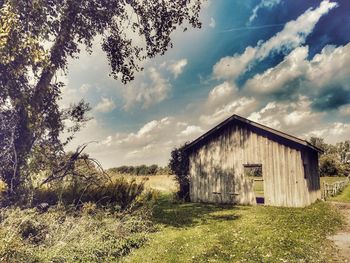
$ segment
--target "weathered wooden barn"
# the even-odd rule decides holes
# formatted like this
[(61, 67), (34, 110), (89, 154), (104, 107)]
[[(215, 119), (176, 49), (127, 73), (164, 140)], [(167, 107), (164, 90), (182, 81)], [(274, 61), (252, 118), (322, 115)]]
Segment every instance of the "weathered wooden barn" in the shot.
[(321, 197), (320, 190), (320, 179), (318, 171), (318, 154), (320, 150), (306, 141), (249, 120), (239, 116), (233, 115), (185, 147), (189, 157), (190, 199), (195, 202), (250, 204), (263, 203), (267, 205), (291, 207), (303, 207), (309, 205)]

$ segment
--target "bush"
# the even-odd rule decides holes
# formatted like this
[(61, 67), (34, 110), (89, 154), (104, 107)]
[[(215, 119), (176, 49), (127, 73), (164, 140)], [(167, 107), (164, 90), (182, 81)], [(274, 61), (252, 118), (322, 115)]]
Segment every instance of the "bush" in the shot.
[(184, 148), (187, 145), (183, 145), (185, 146), (179, 148), (175, 148), (171, 153), (171, 158), (169, 162), (169, 167), (171, 170), (174, 175), (175, 173), (175, 178), (179, 185), (179, 190), (176, 195), (176, 197), (182, 200), (186, 201), (190, 201), (189, 188), (189, 176), (188, 178), (189, 161), (188, 156)]
[(335, 155), (331, 154), (326, 154), (328, 155), (322, 155), (320, 159), (320, 168), (319, 166), (320, 172), (320, 176), (340, 176), (344, 175), (344, 172), (341, 164)]

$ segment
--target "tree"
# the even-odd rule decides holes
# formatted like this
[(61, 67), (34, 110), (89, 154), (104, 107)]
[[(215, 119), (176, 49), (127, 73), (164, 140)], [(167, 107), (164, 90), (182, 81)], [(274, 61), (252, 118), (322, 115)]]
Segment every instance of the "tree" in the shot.
[(310, 143), (315, 146), (322, 150), (324, 152), (321, 154), (336, 154), (337, 150), (336, 146), (329, 144), (325, 143), (323, 138), (315, 137), (311, 137), (310, 139)]
[(320, 176), (341, 176), (344, 174), (343, 171), (341, 164), (337, 158), (337, 156), (333, 154), (327, 154), (329, 155), (325, 155), (321, 156), (320, 161)]
[(350, 140), (345, 140), (347, 141), (341, 142), (336, 144), (336, 146), (340, 161), (343, 164), (350, 164)]
[(148, 168), (148, 174), (151, 175), (156, 175), (158, 170), (158, 165), (154, 164), (152, 166), (151, 164)]
[[(0, 0), (0, 106), (1, 120), (0, 139), (8, 142), (6, 156), (0, 157), (7, 161), (6, 166), (1, 171), (1, 176), (9, 187), (8, 196), (16, 196), (21, 185), (30, 177), (29, 166), (33, 159), (54, 160), (64, 153), (64, 147), (88, 119), (86, 115), (90, 107), (82, 101), (66, 110), (60, 109), (58, 105), (63, 84), (54, 78), (58, 71), (67, 72), (68, 58), (77, 58), (81, 48), (85, 47), (87, 51), (92, 52), (92, 43), (98, 36), (101, 40), (102, 48), (106, 53), (111, 69), (111, 75), (124, 83), (133, 80), (135, 72), (142, 70), (138, 62), (165, 52), (172, 45), (170, 35), (178, 26), (187, 24), (199, 28), (201, 25), (198, 18), (201, 5), (200, 0), (149, 0), (145, 1), (129, 0), (37, 0), (30, 1), (17, 0)], [(67, 141), (61, 143), (59, 135), (66, 129), (71, 133)], [(65, 126), (65, 120), (69, 120), (74, 124), (69, 127)], [(12, 119), (11, 129), (7, 128), (8, 119)], [(45, 155), (41, 154), (45, 148)]]
[(349, 140), (345, 140), (347, 141), (337, 143), (336, 145), (338, 157), (341, 164), (344, 175), (349, 176), (350, 174), (350, 142)]
[(189, 190), (190, 191), (190, 184), (188, 172), (189, 172), (189, 162), (188, 155), (185, 149), (186, 143), (184, 146), (177, 148), (173, 149), (171, 153), (171, 158), (169, 162), (169, 167), (175, 176), (177, 182), (178, 182), (179, 186), (179, 190), (177, 194), (178, 197), (186, 201), (190, 200)]

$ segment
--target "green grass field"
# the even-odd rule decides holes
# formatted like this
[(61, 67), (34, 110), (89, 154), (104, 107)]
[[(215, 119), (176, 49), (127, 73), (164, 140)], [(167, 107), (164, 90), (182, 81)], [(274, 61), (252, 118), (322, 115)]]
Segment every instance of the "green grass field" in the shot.
[[(173, 176), (149, 176), (145, 187), (162, 191), (153, 210), (144, 209), (134, 214), (112, 213), (87, 205), (83, 210), (70, 212), (58, 207), (53, 207), (46, 213), (42, 214), (33, 209), (9, 209), (1, 211), (0, 230), (0, 262), (117, 262), (175, 262), (319, 262), (335, 262), (337, 255), (332, 242), (325, 238), (337, 230), (342, 224), (342, 218), (338, 211), (328, 203), (318, 202), (306, 208), (283, 208), (263, 206), (239, 206), (173, 202), (172, 196), (177, 186)], [(343, 193), (347, 198), (350, 194), (349, 186)], [(259, 192), (262, 186), (258, 183), (255, 190)], [(35, 233), (27, 238), (24, 233)], [(145, 177), (139, 176), (135, 180), (140, 181)]]
[(325, 239), (327, 235), (334, 232), (341, 224), (341, 215), (327, 203), (319, 202), (307, 208), (300, 209), (296, 208), (283, 208), (259, 206), (224, 206), (204, 204), (184, 203), (173, 203), (169, 195), (162, 195), (155, 209), (154, 220), (159, 228), (158, 232), (151, 234), (150, 241), (143, 247), (135, 251), (122, 261), (127, 262), (329, 262), (336, 256), (332, 254), (331, 243)]
[(334, 197), (331, 198), (332, 201), (345, 202), (350, 203), (350, 182), (345, 189), (338, 195)]

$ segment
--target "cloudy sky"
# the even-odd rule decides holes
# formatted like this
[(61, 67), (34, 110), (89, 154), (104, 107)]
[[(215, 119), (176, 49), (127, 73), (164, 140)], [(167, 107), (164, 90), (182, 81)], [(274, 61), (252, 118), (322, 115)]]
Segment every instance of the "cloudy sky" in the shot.
[(216, 0), (208, 2), (202, 11), (201, 18), (203, 25), (202, 29), (173, 33), (174, 48), (164, 55), (145, 62), (143, 72), (138, 74), (133, 82), (125, 86), (109, 76), (109, 69), (106, 57), (96, 41), (92, 55), (82, 53), (79, 59), (70, 61), (68, 74), (65, 78), (66, 86), (63, 92), (62, 106), (84, 98), (92, 107), (91, 116), (95, 117), (70, 145), (71, 149), (84, 142), (95, 141), (86, 150), (93, 156), (99, 159), (106, 168), (127, 164), (153, 164), (166, 165), (172, 148), (194, 139), (232, 114), (236, 114), (305, 139), (314, 136), (324, 137), (327, 142), (332, 143), (350, 138), (350, 0), (322, 0)]

